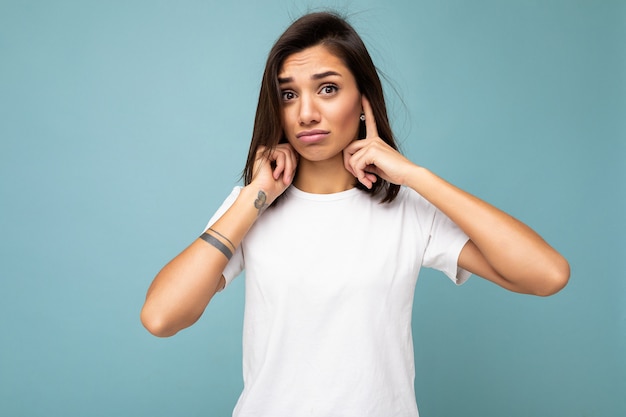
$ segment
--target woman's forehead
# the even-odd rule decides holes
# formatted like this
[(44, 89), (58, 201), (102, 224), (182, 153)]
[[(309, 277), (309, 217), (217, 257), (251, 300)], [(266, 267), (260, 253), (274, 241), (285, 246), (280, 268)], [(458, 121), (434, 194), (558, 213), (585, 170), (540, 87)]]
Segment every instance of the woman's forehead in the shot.
[(329, 71), (333, 71), (342, 74), (349, 71), (343, 62), (337, 55), (333, 53), (326, 47), (322, 45), (316, 45), (290, 55), (284, 60), (279, 70), (278, 77), (282, 79), (289, 78), (299, 75), (308, 74), (312, 76), (316, 74), (325, 73)]

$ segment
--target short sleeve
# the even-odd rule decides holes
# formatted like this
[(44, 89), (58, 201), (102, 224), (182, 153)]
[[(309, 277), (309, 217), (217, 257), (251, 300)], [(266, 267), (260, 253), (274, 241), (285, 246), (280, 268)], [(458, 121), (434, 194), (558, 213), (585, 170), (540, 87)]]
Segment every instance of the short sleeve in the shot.
[(443, 272), (454, 282), (458, 285), (462, 284), (470, 278), (471, 273), (463, 269), (458, 266), (458, 259), (461, 251), (469, 239), (467, 235), (441, 211), (435, 209), (427, 245), (424, 255), (423, 262), (424, 266), (436, 269)]
[[(232, 280), (242, 272), (244, 268), (244, 259), (241, 244), (235, 251), (232, 257), (227, 264), (223, 272), (223, 275), (226, 281), (226, 286), (228, 286)], [(218, 209), (212, 216), (204, 229), (204, 232), (215, 223), (232, 205), (238, 197), (242, 187), (240, 186), (236, 186)]]

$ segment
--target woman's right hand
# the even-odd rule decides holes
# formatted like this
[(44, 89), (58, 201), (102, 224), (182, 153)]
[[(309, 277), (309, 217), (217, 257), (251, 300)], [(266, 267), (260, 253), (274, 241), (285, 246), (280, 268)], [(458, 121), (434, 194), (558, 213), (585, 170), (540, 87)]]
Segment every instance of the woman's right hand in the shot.
[(261, 147), (257, 150), (253, 178), (249, 185), (259, 191), (263, 191), (266, 196), (265, 206), (269, 206), (277, 197), (281, 195), (292, 182), (294, 178), (298, 161), (298, 155), (289, 143), (279, 144), (271, 151), (265, 147)]
[[(191, 325), (201, 316), (214, 294), (224, 286), (225, 280), (222, 275), (229, 258), (224, 256), (224, 252), (200, 239), (196, 239), (193, 243), (168, 263), (157, 275), (149, 288), (141, 315), (141, 319), (145, 327), (153, 334), (163, 337), (170, 336)], [(279, 196), (292, 183), (296, 170), (298, 155), (289, 144), (280, 144), (272, 151), (268, 153), (267, 148), (261, 148), (256, 154), (252, 182), (242, 190), (233, 204), (212, 226), (220, 239), (225, 236), (228, 241), (222, 240), (223, 245), (229, 244), (234, 251), (238, 247), (246, 234), (261, 212)]]

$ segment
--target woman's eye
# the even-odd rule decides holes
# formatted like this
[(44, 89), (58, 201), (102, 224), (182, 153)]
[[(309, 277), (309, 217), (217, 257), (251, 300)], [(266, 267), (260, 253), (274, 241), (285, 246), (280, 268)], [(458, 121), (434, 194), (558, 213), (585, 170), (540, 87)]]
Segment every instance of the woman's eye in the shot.
[(282, 93), (282, 97), (283, 101), (287, 101), (291, 100), (295, 98), (295, 94), (291, 91), (283, 91)]
[(328, 95), (336, 93), (338, 91), (338, 87), (334, 85), (326, 85), (322, 87), (321, 92), (323, 94)]

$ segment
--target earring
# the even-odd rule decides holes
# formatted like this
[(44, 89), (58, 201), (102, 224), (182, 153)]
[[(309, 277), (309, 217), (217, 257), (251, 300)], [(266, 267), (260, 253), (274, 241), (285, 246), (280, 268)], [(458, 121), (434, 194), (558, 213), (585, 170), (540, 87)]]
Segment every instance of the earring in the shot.
[(364, 114), (362, 113), (359, 118), (361, 121), (365, 121), (365, 119), (366, 119)]

